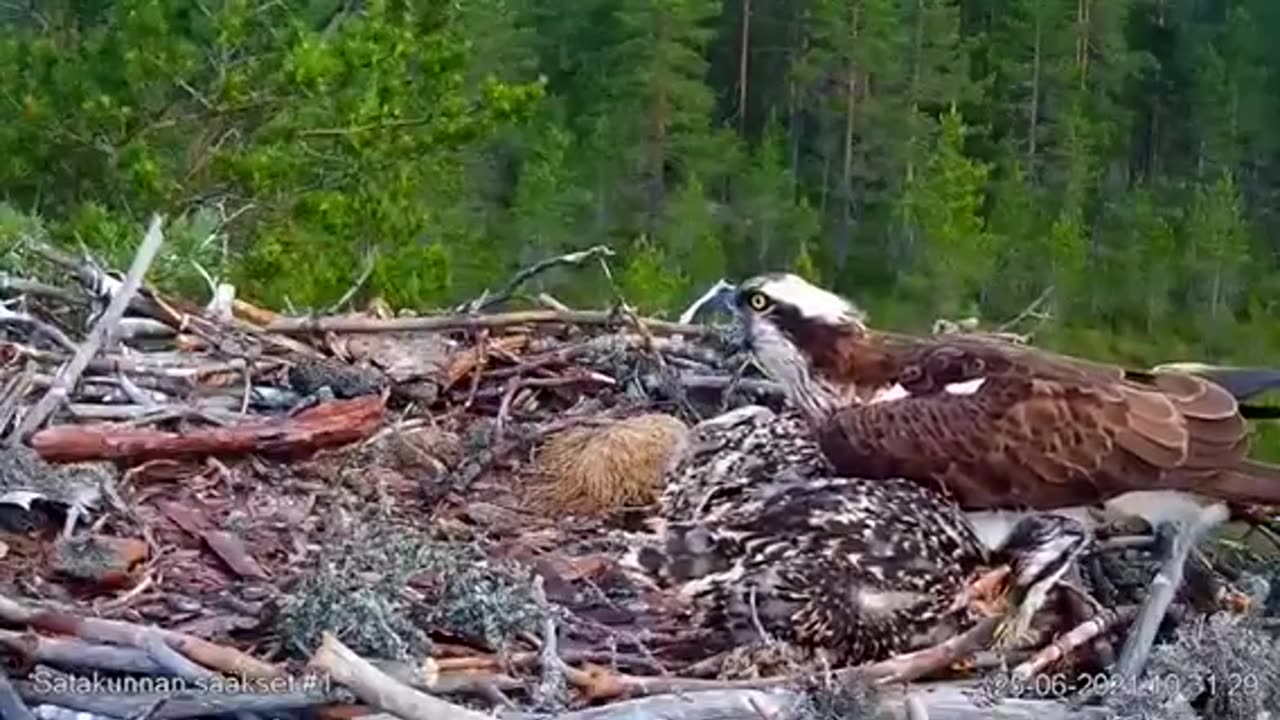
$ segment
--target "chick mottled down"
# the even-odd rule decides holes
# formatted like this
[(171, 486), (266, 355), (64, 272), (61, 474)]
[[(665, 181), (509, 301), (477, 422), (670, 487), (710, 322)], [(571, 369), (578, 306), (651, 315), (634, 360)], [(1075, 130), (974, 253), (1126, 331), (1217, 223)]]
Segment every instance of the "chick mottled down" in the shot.
[[(685, 452), (674, 464), (655, 525), (656, 539), (640, 542), (623, 562), (690, 600), (696, 624), (724, 642), (721, 650), (761, 641), (761, 635), (826, 654), (832, 662), (857, 663), (873, 661), (940, 641), (977, 619), (969, 591), (971, 580), (1009, 551), (1016, 557), (1033, 548), (1002, 548), (994, 559), (959, 508), (941, 495), (910, 481), (834, 477), (798, 414), (778, 415), (763, 407), (746, 407), (695, 426)], [(1034, 516), (1026, 522), (1055, 526), (1064, 519)]]
[(560, 432), (547, 441), (535, 459), (542, 483), (537, 492), (539, 502), (547, 512), (559, 514), (598, 515), (630, 507), (649, 505), (658, 500), (664, 484), (665, 471), (687, 440), (688, 428), (680, 419), (667, 414), (649, 413), (606, 423), (580, 426)]

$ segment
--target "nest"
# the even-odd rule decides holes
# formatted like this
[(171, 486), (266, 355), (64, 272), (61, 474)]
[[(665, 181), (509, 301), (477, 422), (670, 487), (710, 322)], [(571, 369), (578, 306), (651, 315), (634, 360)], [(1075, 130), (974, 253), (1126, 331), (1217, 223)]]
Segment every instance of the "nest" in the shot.
[(663, 488), (664, 470), (686, 440), (689, 431), (687, 425), (675, 416), (659, 413), (649, 413), (603, 424), (578, 426), (553, 435), (538, 453), (537, 464), (542, 483), (537, 489), (536, 501), (545, 512), (558, 514), (595, 515), (650, 504), (657, 500)]
[(318, 643), (323, 632), (331, 632), (358, 651), (380, 657), (397, 659), (418, 658), (430, 653), (432, 645), (425, 628), (436, 628), (484, 647), (501, 648), (518, 633), (536, 631), (546, 609), (531, 595), (531, 583), (524, 569), (486, 557), (478, 547), (469, 544), (438, 541), (403, 527), (380, 526), (377, 517), (365, 518), (351, 538), (332, 537), (315, 567), (304, 573), (290, 593), (283, 597), (276, 625), (289, 649), (302, 656)]

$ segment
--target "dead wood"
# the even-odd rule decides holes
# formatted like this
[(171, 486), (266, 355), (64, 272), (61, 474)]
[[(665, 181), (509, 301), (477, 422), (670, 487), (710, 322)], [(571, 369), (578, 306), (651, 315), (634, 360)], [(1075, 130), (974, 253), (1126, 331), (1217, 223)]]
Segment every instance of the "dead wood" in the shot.
[[(143, 649), (147, 647), (147, 628), (128, 622), (81, 616), (50, 609), (26, 607), (0, 594), (0, 620), (13, 624), (27, 626), (47, 632), (73, 636), (85, 640)], [(263, 662), (232, 648), (215, 644), (193, 636), (168, 630), (158, 630), (166, 644), (186, 657), (207, 667), (238, 677), (269, 679), (282, 676), (284, 672), (280, 668)]]
[(1132, 622), (1138, 616), (1140, 608), (1135, 605), (1106, 611), (1084, 622), (1060, 636), (1039, 651), (1031, 658), (1015, 667), (1013, 671), (1014, 677), (1026, 680), (1065, 659), (1075, 650), (1121, 625)]
[(180, 720), (188, 718), (221, 717), (235, 716), (239, 713), (262, 713), (266, 715), (315, 708), (333, 700), (317, 688), (315, 692), (263, 692), (263, 688), (252, 686), (242, 691), (229, 683), (220, 687), (211, 683), (203, 686), (171, 678), (159, 678), (149, 683), (137, 683), (142, 692), (104, 692), (94, 689), (89, 681), (78, 682), (73, 676), (45, 676), (38, 682), (23, 681), (14, 683), (15, 690), (23, 700), (32, 705), (45, 704), (112, 718), (134, 718), (150, 720)]
[[(555, 715), (556, 720), (788, 720), (800, 717), (799, 710), (804, 699), (798, 691), (779, 689), (713, 689), (638, 698)], [(1112, 716), (1100, 708), (1073, 708), (1058, 702), (1043, 700), (1010, 699), (993, 706), (979, 704), (971, 698), (969, 688), (962, 684), (937, 683), (915, 687), (908, 691), (896, 691), (881, 699), (875, 707), (866, 709), (865, 717), (906, 720), (912, 717), (906, 706), (909, 701), (923, 709), (928, 720), (1101, 720)], [(513, 711), (499, 714), (503, 720), (531, 720), (548, 717)], [(386, 714), (363, 715), (362, 720), (395, 720), (394, 716)]]
[(157, 254), (164, 239), (162, 230), (163, 218), (153, 214), (145, 236), (137, 251), (130, 269), (86, 340), (58, 374), (56, 380), (47, 392), (25, 416), (8, 440), (10, 445), (24, 441), (33, 432), (62, 404), (66, 402), (72, 389), (91, 360), (108, 340), (142, 282), (143, 278)]
[(1183, 527), (1178, 528), (1169, 552), (1152, 584), (1150, 592), (1139, 613), (1123, 646), (1116, 667), (1116, 674), (1123, 679), (1138, 678), (1149, 655), (1158, 630), (1182, 582), (1186, 562), (1192, 550), (1207, 533), (1229, 520), (1229, 511), (1225, 504), (1215, 503), (1202, 509), (1190, 523)]
[(64, 669), (88, 669), (156, 675), (167, 674), (161, 665), (153, 660), (146, 651), (135, 648), (86, 642), (76, 638), (54, 638), (41, 636), (35, 633), (0, 630), (0, 644), (31, 663), (40, 663)]
[(0, 668), (0, 717), (9, 720), (35, 720), (35, 717), (26, 706), (19, 694), (11, 683), (7, 674), (4, 670)]
[(397, 681), (348, 648), (330, 633), (324, 633), (321, 645), (309, 661), (309, 667), (322, 672), (349, 689), (364, 702), (378, 708), (388, 710), (404, 720), (488, 720), (487, 715), (439, 699)]
[[(520, 325), (555, 324), (589, 326), (621, 326), (626, 322), (612, 311), (577, 311), (529, 310), (485, 315), (447, 315), (382, 319), (362, 317), (317, 317), (280, 319), (264, 327), (267, 332), (297, 335), (331, 332), (348, 333), (465, 330), (505, 328)], [(698, 337), (707, 335), (711, 330), (707, 326), (681, 324), (668, 321), (646, 318), (641, 321), (651, 332)]]
[(544, 259), (516, 273), (497, 293), (490, 295), (487, 290), (478, 298), (464, 305), (462, 309), (473, 313), (505, 302), (513, 296), (520, 286), (534, 277), (554, 267), (561, 266), (574, 266), (579, 267), (590, 260), (598, 258), (615, 257), (615, 252), (606, 246), (597, 245), (583, 250)]
[(306, 410), (291, 418), (241, 423), (233, 426), (195, 429), (184, 432), (169, 432), (111, 424), (91, 425), (63, 425), (45, 429), (32, 437), (31, 444), (45, 459), (54, 462), (97, 460), (142, 460), (212, 455), (225, 456), (252, 453), (296, 456), (308, 454), (318, 449), (340, 445), (368, 438), (376, 431), (383, 417), (386, 397), (382, 395), (327, 402)]

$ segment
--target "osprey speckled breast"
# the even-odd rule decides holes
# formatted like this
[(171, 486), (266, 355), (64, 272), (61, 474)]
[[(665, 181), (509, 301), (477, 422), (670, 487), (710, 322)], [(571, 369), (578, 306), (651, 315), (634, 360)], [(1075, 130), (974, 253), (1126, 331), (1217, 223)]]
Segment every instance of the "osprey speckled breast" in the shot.
[[(714, 633), (726, 649), (769, 637), (827, 654), (833, 662), (854, 663), (872, 661), (938, 641), (963, 628), (975, 618), (967, 593), (971, 579), (984, 567), (997, 560), (979, 540), (960, 509), (940, 495), (909, 481), (834, 477), (802, 418), (792, 412), (780, 415), (754, 405), (696, 425), (688, 448), (672, 469), (656, 525), (660, 541), (639, 550), (634, 561), (661, 584), (675, 589), (694, 604), (695, 624)], [(1044, 524), (1050, 532), (1019, 534), (1041, 543), (1072, 522), (1063, 518), (1036, 516), (1026, 522)], [(1020, 556), (1027, 548), (1011, 547), (994, 554), (1000, 558)], [(1053, 562), (1042, 554), (1035, 562)]]

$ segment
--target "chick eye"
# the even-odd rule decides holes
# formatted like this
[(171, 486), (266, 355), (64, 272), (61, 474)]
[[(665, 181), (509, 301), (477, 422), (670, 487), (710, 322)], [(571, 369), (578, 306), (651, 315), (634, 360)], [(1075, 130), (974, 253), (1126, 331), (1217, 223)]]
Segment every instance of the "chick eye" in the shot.
[(748, 299), (748, 304), (753, 310), (760, 311), (764, 310), (768, 306), (769, 302), (768, 298), (764, 295), (760, 293), (754, 293)]

